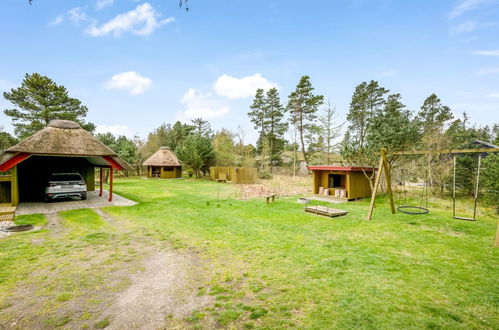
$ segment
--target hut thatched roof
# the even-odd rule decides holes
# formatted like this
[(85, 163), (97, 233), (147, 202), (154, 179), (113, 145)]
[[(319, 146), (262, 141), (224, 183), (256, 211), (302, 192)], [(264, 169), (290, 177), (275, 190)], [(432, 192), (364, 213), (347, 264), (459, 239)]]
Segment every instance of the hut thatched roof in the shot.
[(6, 150), (8, 152), (22, 152), (36, 154), (80, 155), (83, 156), (114, 156), (116, 153), (83, 128), (76, 122), (65, 120), (54, 120), (46, 127), (25, 140)]
[(145, 166), (181, 166), (181, 165), (176, 155), (167, 147), (162, 147), (150, 157), (142, 164)]
[(0, 155), (0, 164), (20, 153), (27, 154), (41, 155), (76, 156), (85, 157), (92, 163), (99, 165), (108, 164), (100, 157), (110, 157), (125, 169), (129, 169), (131, 167), (124, 161), (111, 149), (98, 140), (97, 138), (84, 129), (76, 122), (65, 120), (54, 120), (46, 127), (25, 140), (7, 149), (4, 153)]

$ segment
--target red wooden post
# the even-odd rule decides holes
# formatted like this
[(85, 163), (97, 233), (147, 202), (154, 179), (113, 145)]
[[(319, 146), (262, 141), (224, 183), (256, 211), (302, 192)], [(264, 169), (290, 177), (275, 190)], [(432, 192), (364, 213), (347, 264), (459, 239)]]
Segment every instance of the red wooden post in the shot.
[(100, 176), (99, 180), (100, 178), (99, 189), (99, 197), (101, 197), (103, 192), (103, 169), (104, 168), (100, 167)]
[(110, 181), (109, 192), (109, 202), (112, 202), (112, 196), (113, 180), (113, 169), (111, 166), (109, 169), (110, 172), (109, 177)]

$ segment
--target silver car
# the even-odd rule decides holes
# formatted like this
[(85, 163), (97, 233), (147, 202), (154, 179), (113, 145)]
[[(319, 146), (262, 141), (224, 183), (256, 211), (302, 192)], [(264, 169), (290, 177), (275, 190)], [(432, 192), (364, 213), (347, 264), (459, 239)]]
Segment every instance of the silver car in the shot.
[(83, 200), (85, 200), (87, 196), (87, 187), (85, 181), (79, 173), (53, 173), (50, 178), (45, 189), (45, 201), (47, 202), (59, 199), (63, 199), (73, 197), (79, 197)]

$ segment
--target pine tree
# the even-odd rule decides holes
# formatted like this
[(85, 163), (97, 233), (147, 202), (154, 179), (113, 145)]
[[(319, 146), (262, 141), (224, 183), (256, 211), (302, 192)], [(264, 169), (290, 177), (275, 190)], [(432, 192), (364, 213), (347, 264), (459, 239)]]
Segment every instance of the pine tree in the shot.
[(201, 118), (196, 118), (191, 121), (194, 124), (195, 128), (195, 133), (200, 135), (207, 136), (211, 135), (212, 133), (212, 131), (210, 125), (208, 121)]
[(317, 116), (318, 107), (323, 104), (323, 95), (313, 95), (314, 88), (311, 85), (309, 76), (302, 76), (294, 91), (289, 95), (287, 107), (291, 114), (291, 121), (297, 128), (300, 138), (300, 142), (303, 155), (305, 162), (308, 163), (308, 159), (305, 144), (305, 137), (314, 127), (314, 121), (316, 120)]
[(267, 131), (267, 127), (265, 119), (266, 119), (265, 95), (263, 89), (257, 89), (252, 105), (250, 107), (251, 111), (248, 114), (252, 123), (254, 124), (254, 128), (258, 130), (259, 135), (257, 143), (258, 148), (261, 152), (261, 144)]
[(87, 114), (88, 110), (86, 106), (83, 106), (79, 100), (68, 96), (68, 92), (64, 86), (58, 85), (48, 77), (35, 73), (33, 74), (26, 74), (21, 86), (8, 92), (3, 93), (4, 98), (14, 104), (17, 108), (4, 110), (5, 114), (12, 118), (16, 135), (20, 138), (25, 138), (44, 128), (53, 120), (59, 119), (77, 121), (84, 128), (92, 132), (96, 127), (90, 123), (85, 123), (84, 118)]
[(281, 104), (278, 90), (276, 88), (272, 88), (267, 91), (264, 106), (265, 111), (264, 124), (267, 128), (268, 132), (265, 134), (267, 138), (270, 161), (270, 171), (274, 163), (278, 163), (280, 159), (280, 154), (284, 147), (284, 141), (283, 137), (289, 125), (284, 120), (285, 109)]

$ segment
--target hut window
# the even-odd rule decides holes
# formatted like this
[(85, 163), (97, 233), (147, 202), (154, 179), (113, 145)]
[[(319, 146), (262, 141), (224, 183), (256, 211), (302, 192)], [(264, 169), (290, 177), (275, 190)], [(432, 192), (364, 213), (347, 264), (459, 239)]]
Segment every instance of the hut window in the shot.
[(163, 167), (163, 170), (166, 171), (172, 171), (175, 169), (173, 167), (169, 166), (165, 167)]
[(328, 186), (329, 188), (340, 187), (345, 187), (345, 181), (344, 179), (345, 175), (335, 174), (329, 174)]

